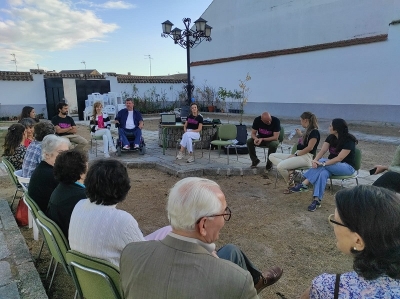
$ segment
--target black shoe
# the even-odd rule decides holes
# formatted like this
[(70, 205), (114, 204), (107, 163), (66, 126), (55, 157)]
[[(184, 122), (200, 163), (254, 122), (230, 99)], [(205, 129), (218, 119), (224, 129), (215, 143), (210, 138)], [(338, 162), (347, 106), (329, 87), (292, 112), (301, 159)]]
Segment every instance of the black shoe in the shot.
[(252, 161), (251, 169), (252, 168), (256, 168), (257, 166), (260, 162), (260, 160), (258, 159), (254, 161)]
[(266, 169), (267, 171), (271, 170), (273, 166), (272, 162), (270, 162), (266, 164)]

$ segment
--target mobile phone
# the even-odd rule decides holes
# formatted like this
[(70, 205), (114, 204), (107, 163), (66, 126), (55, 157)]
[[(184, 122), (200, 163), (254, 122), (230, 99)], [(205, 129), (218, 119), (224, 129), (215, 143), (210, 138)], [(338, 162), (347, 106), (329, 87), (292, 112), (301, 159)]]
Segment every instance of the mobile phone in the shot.
[(369, 171), (370, 175), (374, 175), (377, 169), (376, 167), (370, 170)]

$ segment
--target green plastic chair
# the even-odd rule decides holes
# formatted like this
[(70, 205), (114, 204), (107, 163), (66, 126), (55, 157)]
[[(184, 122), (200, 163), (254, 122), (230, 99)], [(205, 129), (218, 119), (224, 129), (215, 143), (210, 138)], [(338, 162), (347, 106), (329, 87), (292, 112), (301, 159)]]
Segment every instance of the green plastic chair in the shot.
[[(56, 223), (47, 217), (43, 212), (39, 210), (37, 216), (37, 223), (42, 229), (45, 241), (55, 261), (55, 264), (52, 276), (48, 290), (49, 291), (51, 287), (57, 267), (58, 263), (61, 263), (64, 269), (68, 275), (72, 276), (66, 261), (66, 254), (70, 247), (68, 242), (61, 230)], [(52, 261), (51, 261), (46, 277), (47, 280), (51, 266)]]
[[(280, 145), (281, 151), (283, 154), (283, 149), (282, 145), (284, 137), (285, 131), (284, 133), (284, 129), (281, 125), (280, 129), (280, 133), (278, 139), (278, 148)], [(269, 147), (265, 146), (261, 146), (263, 145), (257, 147), (262, 148), (263, 148), (264, 152), (265, 162), (267, 162), (266, 149)]]
[(76, 251), (70, 250), (66, 254), (66, 259), (72, 273), (72, 276), (78, 289), (81, 298), (92, 299), (107, 298), (123, 299), (123, 294), (121, 286), (119, 269), (115, 266), (107, 261), (89, 256)]
[(355, 149), (355, 171), (352, 175), (344, 176), (337, 176), (331, 175), (330, 178), (330, 185), (331, 191), (333, 194), (333, 190), (332, 179), (336, 179), (341, 180), (341, 188), (343, 188), (343, 184), (344, 180), (355, 179), (357, 185), (359, 184), (358, 180), (359, 170), (361, 166), (362, 153), (360, 149), (356, 148)]
[[(214, 140), (210, 142), (209, 153), (209, 163), (210, 161), (210, 156), (212, 144), (218, 146), (219, 156), (220, 157), (221, 146), (233, 146), (235, 149), (236, 155), (238, 161), (238, 157), (236, 145), (231, 141), (235, 140), (237, 135), (237, 129), (236, 125), (232, 124), (225, 124), (218, 127), (218, 140)], [(227, 163), (229, 166), (229, 148), (227, 151)]]
[(14, 167), (10, 161), (7, 158), (3, 157), (2, 158), (2, 162), (11, 180), (12, 184), (14, 184), (16, 188), (10, 207), (12, 210), (12, 208), (18, 192), (19, 192), (23, 193), (24, 191), (23, 187), (22, 187), (14, 173), (16, 171)]
[[(24, 202), (27, 206), (33, 218), (33, 220), (35, 224), (38, 229), (39, 233), (42, 235), (43, 239), (42, 244), (39, 251), (37, 259), (39, 259), (44, 245), (44, 234), (41, 227), (39, 226), (37, 221), (38, 215), (38, 213), (40, 210), (39, 206), (36, 203), (29, 195), (28, 192), (25, 192), (23, 199)], [(50, 262), (48, 273), (51, 265), (51, 263)]]

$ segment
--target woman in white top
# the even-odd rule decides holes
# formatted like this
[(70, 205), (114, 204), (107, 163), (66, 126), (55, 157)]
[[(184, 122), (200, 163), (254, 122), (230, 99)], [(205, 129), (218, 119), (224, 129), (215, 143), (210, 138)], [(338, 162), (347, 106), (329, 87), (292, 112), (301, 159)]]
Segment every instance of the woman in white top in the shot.
[(84, 182), (88, 198), (80, 201), (75, 205), (71, 216), (68, 233), (68, 237), (71, 249), (75, 250), (87, 255), (106, 260), (118, 267), (121, 253), (125, 246), (132, 242), (151, 240), (162, 239), (172, 230), (170, 226), (164, 227), (149, 235), (144, 237), (136, 221), (133, 216), (125, 211), (117, 209), (116, 205), (124, 200), (131, 187), (129, 178), (126, 167), (120, 162), (116, 160), (103, 160), (96, 160), (89, 169)]
[(110, 118), (109, 118), (108, 114), (102, 111), (103, 107), (101, 102), (99, 101), (94, 103), (93, 108), (93, 112), (90, 123), (92, 125), (91, 130), (91, 134), (95, 136), (103, 136), (104, 156), (106, 158), (110, 157), (109, 151), (116, 152), (116, 149), (114, 145), (110, 130), (111, 126)]

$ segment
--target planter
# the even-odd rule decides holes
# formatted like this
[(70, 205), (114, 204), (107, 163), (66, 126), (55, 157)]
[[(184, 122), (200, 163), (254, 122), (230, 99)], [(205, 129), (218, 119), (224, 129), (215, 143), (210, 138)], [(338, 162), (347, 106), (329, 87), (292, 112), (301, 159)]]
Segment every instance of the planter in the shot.
[(215, 106), (208, 106), (208, 112), (214, 112)]

